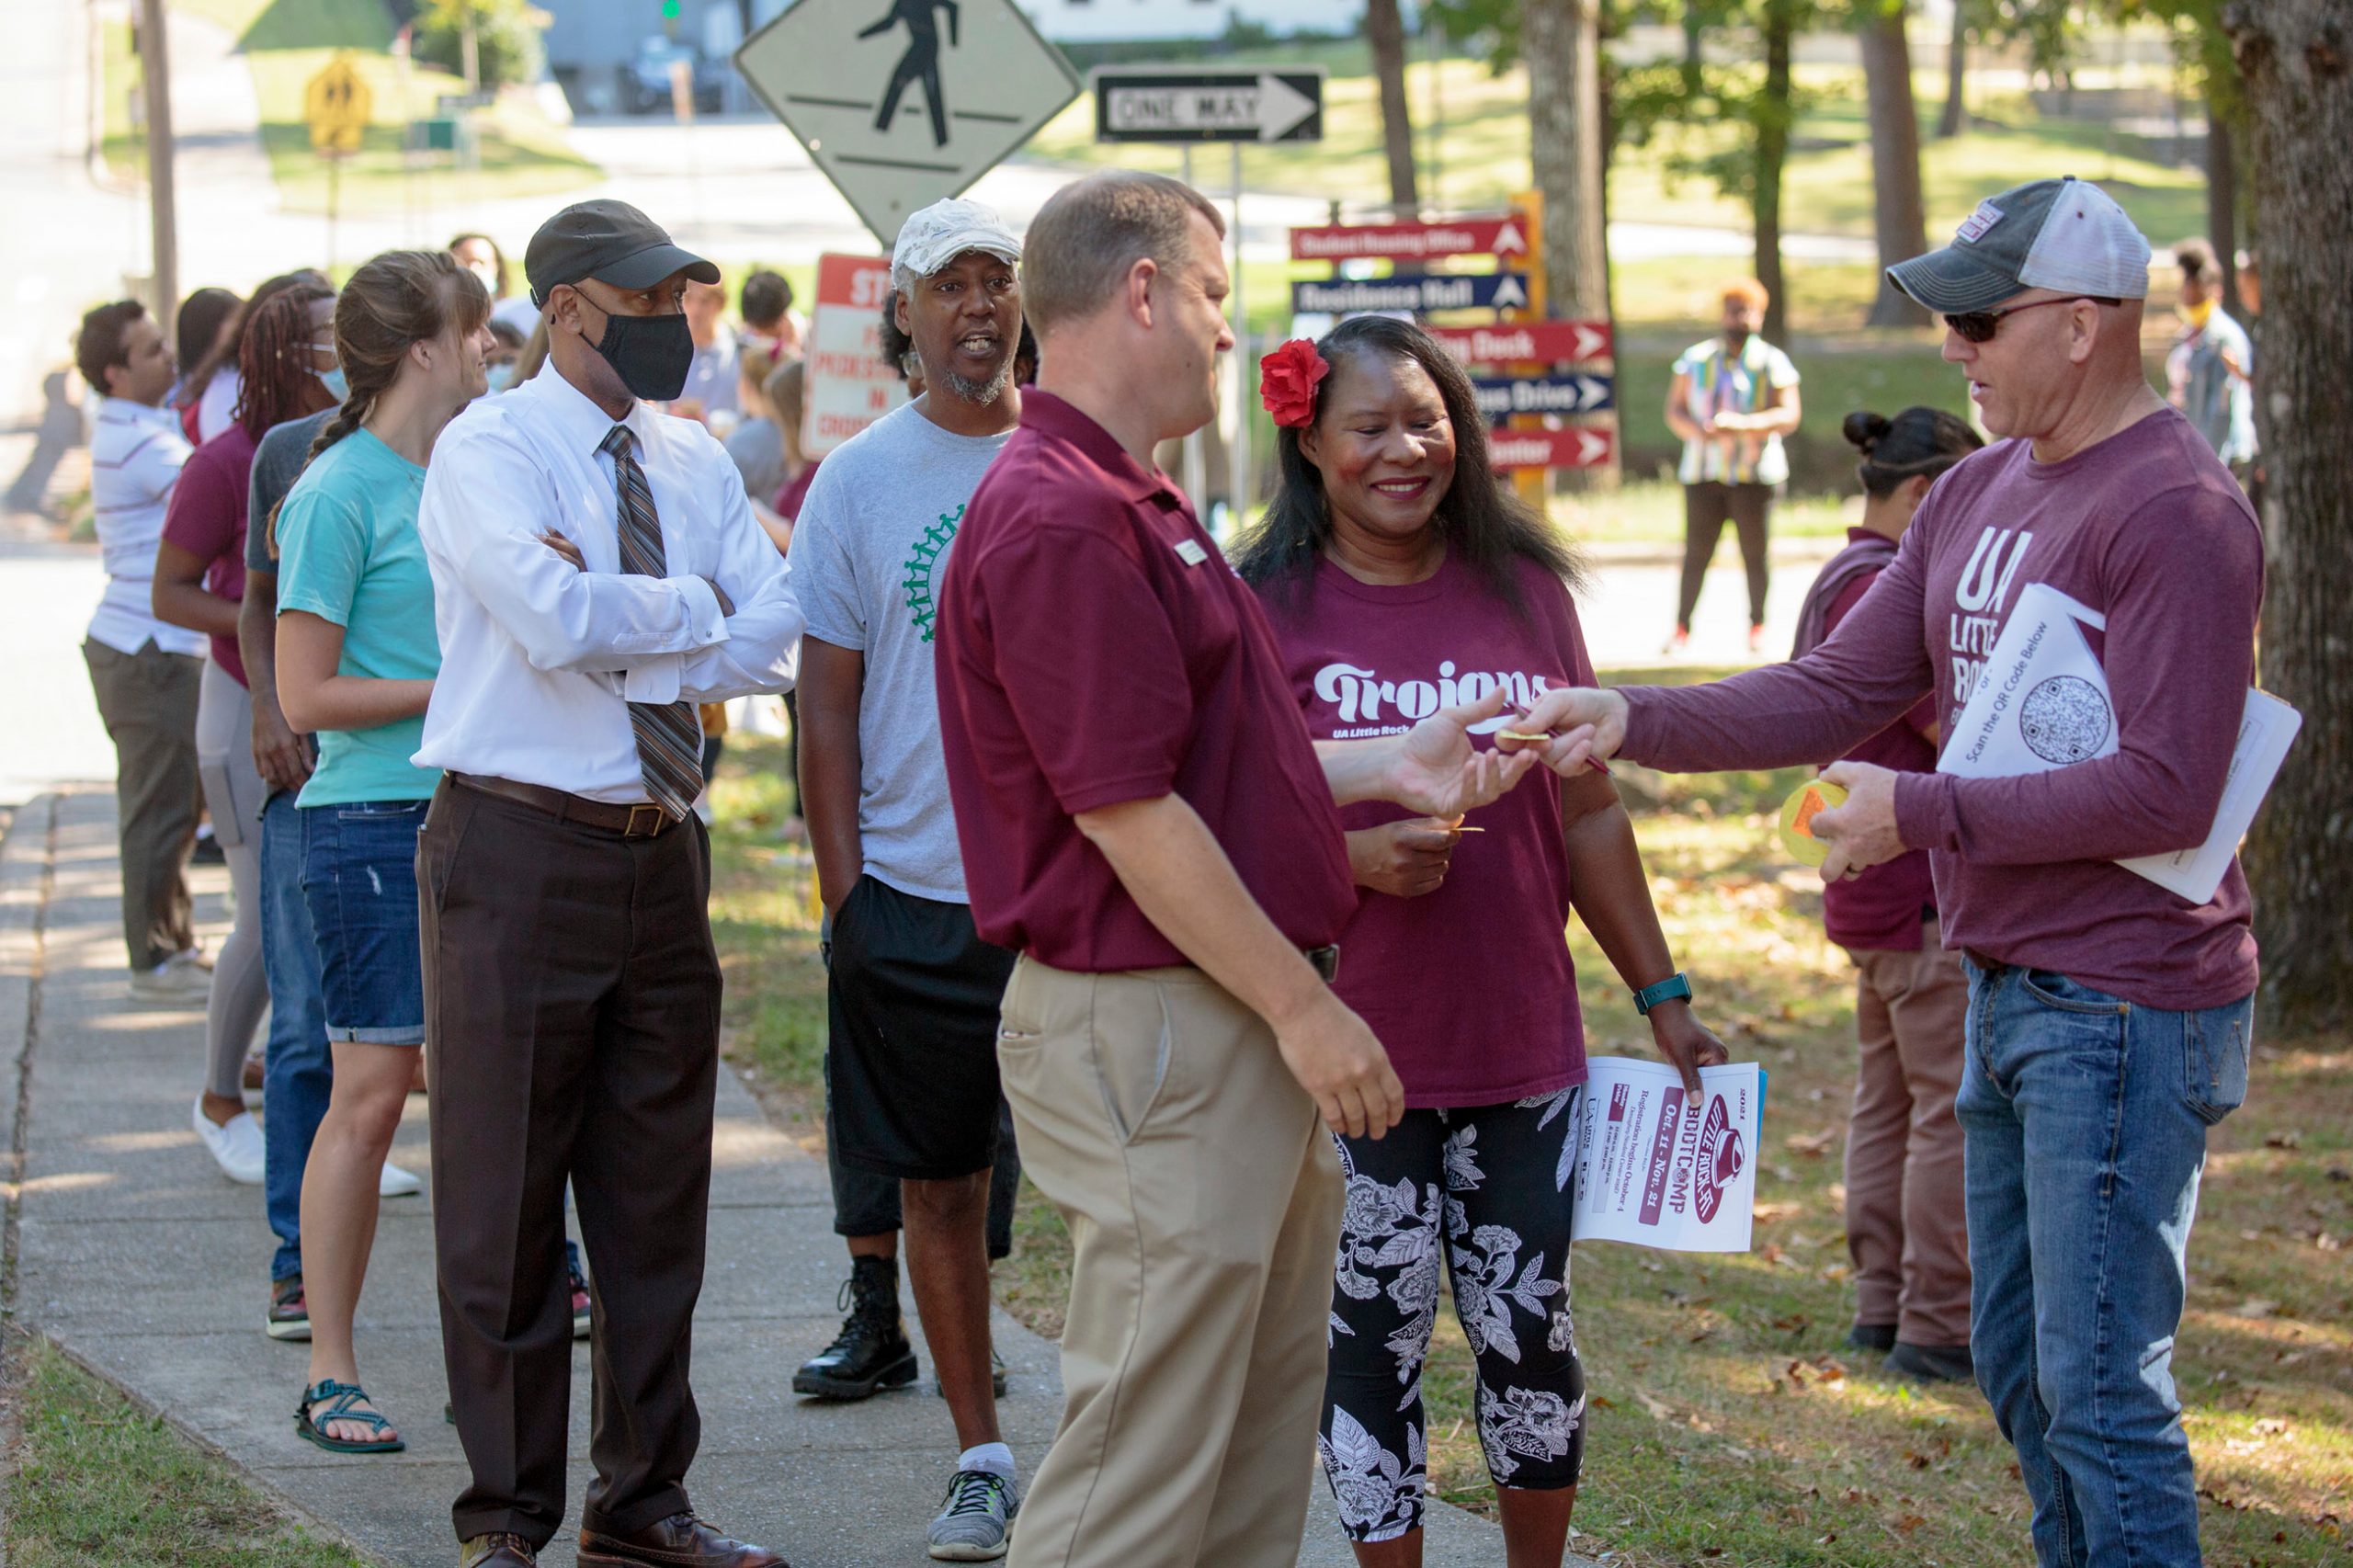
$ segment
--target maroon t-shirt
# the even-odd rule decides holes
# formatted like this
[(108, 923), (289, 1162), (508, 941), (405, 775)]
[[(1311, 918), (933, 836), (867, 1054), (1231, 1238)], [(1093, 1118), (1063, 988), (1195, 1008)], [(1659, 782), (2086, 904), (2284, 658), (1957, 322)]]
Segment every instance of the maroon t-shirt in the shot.
[[(230, 602), (242, 601), (245, 572), (244, 553), (251, 468), (256, 444), (240, 423), (233, 421), (222, 432), (196, 449), (184, 467), (167, 509), (163, 539), (208, 562), (204, 584), (209, 592)], [(235, 636), (214, 636), (210, 640), (211, 658), (242, 685), (248, 684)]]
[(2025, 585), (2041, 582), (2105, 615), (2106, 633), (2085, 630), (2108, 679), (2120, 749), (2106, 757), (2019, 778), (1963, 779), (1931, 772), (1898, 776), (1895, 812), (1904, 843), (1930, 849), (1947, 946), (1974, 949), (1999, 962), (2051, 970), (2144, 1006), (2191, 1010), (2238, 1002), (2254, 991), (2258, 974), (2246, 880), (2234, 860), (2212, 900), (2198, 906), (2112, 862), (2200, 844), (2212, 828), (2254, 673), (2254, 639), (2263, 580), (2262, 537), (2246, 497), (2192, 425), (2168, 409), (2059, 462), (2037, 462), (2027, 440), (2006, 440), (1964, 459), (1933, 486), (1889, 565), (1830, 639), (1807, 657), (1697, 687), (1626, 689), (1631, 708), (1622, 755), (1675, 771), (1793, 766), (1841, 755), (1933, 692), (1949, 731)]
[[(1439, 889), (1411, 900), (1359, 888), (1358, 911), (1343, 935), (1337, 993), (1374, 1029), (1415, 1108), (1474, 1108), (1552, 1093), (1586, 1077), (1580, 1006), (1564, 932), (1572, 909), (1560, 794), (1554, 776), (1540, 771), (1465, 821), (1484, 832), (1461, 836)], [(1525, 613), (1517, 613), (1471, 569), (1449, 559), (1429, 580), (1408, 585), (1367, 585), (1326, 561), (1306, 581), (1261, 587), (1297, 699), (1316, 740), (1397, 735), (1438, 708), (1481, 698), (1499, 685), (1522, 702), (1555, 685), (1592, 686), (1595, 676), (1564, 585), (1531, 562), (1518, 564)], [(1415, 814), (1390, 802), (1362, 802), (1342, 810), (1343, 828), (1358, 831)], [(1502, 717), (1477, 728), (1488, 734), (1510, 722)]]
[(1190, 803), (1222, 846), (1245, 887), (1287, 939), (1305, 949), (1336, 941), (1355, 906), (1352, 880), (1330, 790), (1284, 676), (1281, 659), (1264, 616), (1165, 474), (1142, 467), (1095, 421), (1051, 394), (1024, 391), (1021, 425), (972, 496), (941, 587), (935, 654), (945, 756), (973, 916), (983, 937), (1066, 971), (1112, 971), (1189, 962), (1146, 918), (1073, 817), (1092, 809), (1176, 793)]
[[(1922, 944), (1923, 922), (1935, 909), (1932, 869), (1927, 850), (1912, 848), (1895, 859), (1867, 869), (1858, 878), (1824, 885), (1824, 926), (1831, 940), (1850, 950), (1918, 950)], [(1901, 772), (1933, 773), (1939, 754), (1928, 736), (1939, 722), (1934, 697), (1926, 694), (1903, 717), (1848, 751), (1844, 759), (1873, 764)], [(1874, 567), (1857, 572), (1838, 590), (1825, 609), (1825, 638), (1840, 625), (1884, 568)], [(1861, 542), (1879, 537), (1859, 528), (1848, 529), (1850, 541)]]

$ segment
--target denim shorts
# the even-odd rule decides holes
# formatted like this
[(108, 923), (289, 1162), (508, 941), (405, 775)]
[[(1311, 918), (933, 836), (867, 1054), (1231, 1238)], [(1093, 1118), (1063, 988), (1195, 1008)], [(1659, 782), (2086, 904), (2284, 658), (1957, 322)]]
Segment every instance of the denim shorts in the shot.
[(348, 803), (302, 808), (302, 892), (310, 909), (319, 954), (327, 1038), (332, 1041), (419, 1047), (425, 1039), (415, 856), (428, 801)]

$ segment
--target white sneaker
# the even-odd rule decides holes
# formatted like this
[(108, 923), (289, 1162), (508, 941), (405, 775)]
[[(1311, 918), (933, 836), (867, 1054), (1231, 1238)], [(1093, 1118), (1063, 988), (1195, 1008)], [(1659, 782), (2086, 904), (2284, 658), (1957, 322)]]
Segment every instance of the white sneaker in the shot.
[(379, 1197), (386, 1199), (417, 1195), (422, 1189), (422, 1182), (415, 1174), (387, 1161), (381, 1168), (380, 1175)]
[(203, 1004), (209, 997), (212, 978), (211, 970), (185, 954), (165, 960), (151, 971), (132, 973), (129, 986), (134, 1000), (176, 1004)]
[(259, 1124), (250, 1111), (240, 1111), (224, 1125), (217, 1125), (205, 1114), (200, 1097), (192, 1109), (192, 1125), (224, 1175), (241, 1185), (261, 1185), (265, 1172), (265, 1142)]

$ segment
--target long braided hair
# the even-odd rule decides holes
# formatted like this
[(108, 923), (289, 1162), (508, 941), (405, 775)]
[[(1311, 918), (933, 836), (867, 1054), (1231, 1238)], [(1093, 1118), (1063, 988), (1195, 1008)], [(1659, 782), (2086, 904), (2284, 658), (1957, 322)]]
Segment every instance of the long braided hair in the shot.
[(275, 294), (248, 314), (238, 347), (239, 392), (233, 417), (256, 442), (274, 425), (308, 416), (333, 404), (334, 397), (312, 368), (310, 346), (313, 332), (309, 321), (313, 304), (335, 298), (332, 290), (306, 281)]
[(193, 368), (183, 365), (185, 378), (176, 407), (189, 407), (199, 403), (213, 379), (224, 366), (238, 365), (245, 323), (274, 296), (289, 289), (305, 285), (326, 288), (329, 280), (317, 269), (306, 268), (266, 278), (248, 300), (233, 309), (234, 323), (224, 340), (212, 343)]
[[(334, 323), (338, 356), (348, 385), (346, 400), (320, 431), (303, 460), (306, 470), (322, 453), (361, 427), (381, 398), (396, 383), (412, 345), (437, 337), (454, 324), (468, 332), (479, 330), (489, 315), (492, 302), (481, 281), (446, 251), (402, 250), (383, 253), (362, 265), (347, 283), (337, 301)], [(269, 518), (271, 551), (277, 554), (277, 526), (283, 498)]]

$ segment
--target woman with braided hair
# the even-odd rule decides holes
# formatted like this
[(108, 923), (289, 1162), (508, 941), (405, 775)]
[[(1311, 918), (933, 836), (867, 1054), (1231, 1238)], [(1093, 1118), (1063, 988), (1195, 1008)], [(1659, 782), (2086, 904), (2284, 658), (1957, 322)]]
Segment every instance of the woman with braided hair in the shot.
[(281, 290), (249, 312), (237, 347), (237, 400), (232, 423), (188, 459), (167, 511), (151, 592), (157, 618), (210, 635), (212, 653), (202, 673), (197, 718), (199, 777), (234, 890), (235, 923), (216, 958), (208, 1011), (208, 1072), (191, 1119), (206, 1146), (229, 1179), (253, 1186), (264, 1181), (264, 1138), (243, 1099), (244, 1058), (268, 998), (260, 948), (259, 814), (265, 794), (250, 743), (254, 706), (237, 642), (252, 461), (260, 437), (273, 425), (333, 406), (335, 395), (322, 377), (335, 368), (329, 324), (335, 295), (323, 285), (304, 281)]
[(319, 949), (326, 1028), (334, 1060), (332, 1094), (305, 1171), (300, 1221), (312, 1342), (309, 1381), (294, 1416), (300, 1435), (332, 1452), (382, 1453), (405, 1446), (358, 1382), (351, 1328), (375, 1229), (380, 1172), (397, 1128), (425, 1033), (415, 858), (418, 832), (438, 775), (411, 764), (439, 662), (432, 587), (415, 521), (428, 459), (444, 426), (484, 390), (490, 300), (480, 280), (446, 252), (404, 251), (378, 256), (353, 275), (335, 310), (335, 340), (349, 394), (315, 439), (310, 462), (271, 523), (280, 552), (276, 642), (279, 702), (294, 729), (319, 734), (319, 759), (299, 799), (303, 837), (302, 885)]
[[(1973, 1367), (1969, 1348), (1971, 1280), (1963, 1209), (1962, 1132), (1953, 1108), (1961, 1075), (1967, 988), (1960, 953), (1944, 949), (1927, 851), (1915, 849), (1824, 888), (1824, 926), (1831, 939), (1847, 949), (1858, 974), (1856, 1017), (1860, 1053), (1846, 1154), (1846, 1226), (1858, 1293), (1849, 1347), (1885, 1353), (1888, 1371), (1926, 1381), (1967, 1381)], [(1858, 472), (1866, 495), (1863, 519), (1813, 584), (1802, 607), (1792, 658), (1802, 658), (1832, 633), (1896, 557), (1899, 540), (1938, 477), (1984, 444), (1967, 424), (1946, 411), (1914, 406), (1891, 418), (1863, 411), (1847, 415), (1843, 433), (1863, 456)], [(1863, 743), (1847, 758), (1904, 771), (1935, 770), (1940, 716), (1934, 697), (1926, 697), (1905, 716)]]

